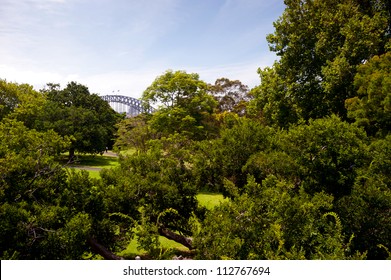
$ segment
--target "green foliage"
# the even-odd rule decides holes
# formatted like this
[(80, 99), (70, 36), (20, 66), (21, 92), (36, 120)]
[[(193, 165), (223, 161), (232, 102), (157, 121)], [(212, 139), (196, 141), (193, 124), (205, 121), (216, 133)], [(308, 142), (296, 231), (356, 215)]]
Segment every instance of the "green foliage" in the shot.
[(300, 115), (300, 111), (294, 100), (291, 89), (287, 86), (282, 77), (277, 72), (279, 65), (277, 62), (273, 68), (257, 69), (261, 79), (261, 84), (250, 91), (250, 95), (254, 97), (250, 102), (248, 106), (249, 115), (263, 119), (267, 123), (265, 124), (286, 128), (291, 124), (297, 122)]
[(330, 211), (333, 206), (333, 197), (324, 193), (319, 193), (313, 196), (308, 195), (302, 188), (298, 189), (288, 183), (279, 180), (273, 176), (269, 176), (261, 184), (257, 184), (251, 176), (246, 187), (252, 195), (246, 194), (239, 195), (231, 202), (227, 202), (209, 212), (195, 241), (199, 250), (198, 258), (205, 259), (343, 259), (360, 257), (360, 255), (348, 254), (346, 250), (340, 222), (338, 216)]
[(120, 167), (109, 170), (101, 171), (101, 177), (109, 195), (114, 194), (113, 205), (117, 211), (134, 217), (138, 222), (136, 233), (140, 245), (151, 257), (160, 258), (164, 255), (159, 242), (159, 229), (163, 228), (186, 235), (190, 235), (192, 227), (192, 217), (197, 209), (196, 188), (192, 182), (191, 173), (189, 162), (190, 154), (188, 150), (189, 140), (185, 137), (175, 133), (169, 138), (158, 139), (150, 142), (147, 151), (133, 154), (120, 158)]
[(163, 75), (157, 77), (153, 83), (144, 92), (142, 98), (146, 104), (162, 106), (159, 110), (153, 114), (149, 123), (152, 128), (164, 136), (176, 133), (183, 133), (194, 139), (204, 139), (208, 134), (210, 129), (207, 122), (216, 106), (216, 101), (211, 96), (206, 93), (207, 86), (205, 82), (201, 81), (198, 74), (189, 74), (183, 71), (168, 71)]
[(218, 101), (217, 112), (231, 112), (236, 113), (241, 116), (246, 115), (246, 105), (250, 99), (248, 86), (244, 85), (238, 80), (232, 81), (226, 78), (221, 78), (216, 80), (214, 85), (209, 85), (209, 91), (214, 97)]
[(0, 125), (0, 137), (2, 144), (0, 148), (0, 225), (2, 230), (0, 246), (1, 258), (38, 259), (79, 259), (90, 249), (87, 243), (88, 238), (93, 237), (109, 248), (114, 248), (113, 244), (121, 244), (121, 238), (116, 237), (115, 228), (122, 227), (129, 228), (129, 224), (125, 225), (119, 221), (110, 218), (107, 213), (108, 209), (103, 190), (99, 182), (90, 179), (87, 172), (78, 172), (71, 170), (68, 175), (55, 159), (59, 152), (70, 146), (70, 141), (62, 138), (53, 131), (39, 132), (33, 129), (29, 129), (20, 122), (15, 120), (3, 119)]
[(268, 175), (273, 175), (290, 182), (295, 185), (302, 185), (308, 193), (313, 194), (322, 191), (333, 195), (337, 198), (349, 194), (356, 178), (358, 169), (368, 162), (368, 155), (366, 151), (366, 137), (364, 132), (356, 126), (342, 121), (336, 116), (312, 121), (307, 125), (302, 125), (292, 126), (289, 131), (282, 131), (276, 134), (273, 140), (275, 147), (272, 151), (262, 151), (252, 156), (244, 169), (262, 180)]
[(0, 195), (6, 201), (23, 199), (27, 197), (33, 197), (37, 199), (45, 199), (51, 194), (45, 187), (53, 187), (57, 184), (57, 180), (63, 177), (61, 169), (57, 164), (53, 162), (53, 156), (69, 145), (69, 141), (65, 141), (52, 131), (44, 133), (33, 130), (29, 130), (20, 122), (13, 120), (4, 120), (0, 124), (0, 138), (2, 142), (0, 149)]
[(356, 236), (353, 242), (354, 248), (361, 251), (368, 250), (368, 257), (372, 259), (384, 259), (388, 257), (386, 251), (380, 246), (391, 247), (391, 226), (391, 217), (389, 209), (391, 209), (391, 174), (390, 170), (391, 164), (390, 160), (391, 150), (391, 137), (389, 134), (386, 138), (372, 142), (369, 148), (371, 161), (369, 165), (362, 168), (353, 188), (351, 195), (343, 198), (337, 205), (338, 210), (341, 214), (345, 232)]
[(246, 183), (247, 173), (242, 170), (248, 160), (252, 155), (260, 150), (266, 149), (270, 143), (269, 139), (272, 129), (263, 126), (258, 122), (254, 120), (245, 118), (240, 118), (237, 123), (230, 128), (221, 129), (220, 138), (215, 140), (202, 142), (198, 144), (196, 154), (193, 158), (193, 162), (194, 166), (193, 171), (197, 179), (197, 183), (200, 187), (209, 185), (211, 190), (224, 192), (223, 185), (224, 177), (235, 183), (240, 189)]
[(351, 195), (343, 198), (338, 202), (337, 207), (340, 214), (344, 227), (344, 231), (348, 234), (354, 234), (353, 244), (352, 248), (356, 250), (368, 252), (368, 258), (373, 259), (385, 259), (389, 257), (387, 253), (380, 245), (390, 248), (391, 229), (390, 225), (391, 217), (389, 210), (391, 207), (391, 193), (390, 189), (384, 189), (380, 188), (378, 182), (370, 178), (360, 178), (354, 187)]
[(389, 133), (384, 139), (380, 139), (372, 142), (369, 146), (369, 152), (371, 156), (371, 161), (369, 166), (367, 172), (374, 181), (375, 179), (379, 188), (384, 189), (390, 188), (391, 184), (391, 136)]
[(367, 154), (366, 153), (365, 143), (366, 137), (364, 132), (355, 126), (342, 121), (337, 116), (313, 121), (308, 125), (302, 125), (291, 128), (285, 137), (283, 150), (296, 160), (299, 169), (300, 177), (306, 190), (310, 193), (324, 191), (338, 197), (349, 194), (357, 175), (357, 169), (365, 164)]
[(203, 81), (199, 80), (199, 75), (195, 73), (189, 74), (183, 71), (178, 71), (174, 72), (170, 70), (165, 72), (165, 74), (158, 77), (155, 80), (143, 93), (143, 100), (148, 103), (159, 103), (166, 108), (181, 107), (187, 108), (189, 101), (198, 96), (203, 94), (206, 89), (206, 85)]
[(116, 139), (114, 149), (118, 151), (134, 148), (138, 151), (145, 152), (147, 151), (147, 142), (152, 139), (157, 137), (151, 132), (151, 130), (147, 122), (148, 120), (146, 115), (140, 115), (130, 118), (126, 118), (117, 124), (118, 129), (116, 135)]
[(27, 127), (33, 127), (37, 115), (42, 109), (45, 99), (43, 95), (37, 91), (33, 90), (33, 87), (27, 84), (19, 84), (6, 82), (5, 80), (0, 80), (0, 120), (4, 118), (4, 117), (13, 118), (23, 122)]
[(363, 126), (370, 135), (377, 135), (375, 134), (385, 135), (391, 131), (391, 51), (381, 56), (375, 56), (366, 63), (360, 66), (355, 77), (354, 83), (357, 88), (357, 96), (347, 99), (345, 103), (348, 111), (348, 116), (356, 120), (358, 124)]
[[(275, 23), (275, 32), (268, 37), (270, 47), (281, 59), (272, 67), (259, 70), (261, 84), (248, 92), (248, 88), (237, 81), (219, 78), (213, 86), (201, 81), (198, 74), (189, 74), (183, 71), (169, 71), (158, 77), (143, 93), (144, 106), (155, 106), (156, 112), (122, 120), (116, 127), (120, 117), (98, 96), (90, 93), (87, 87), (71, 81), (63, 90), (55, 83), (38, 93), (29, 85), (0, 82), (0, 255), (4, 259), (97, 259), (91, 249), (98, 243), (113, 252), (120, 252), (137, 239), (139, 249), (155, 260), (169, 258), (174, 251), (164, 249), (161, 234), (183, 243), (200, 259), (390, 259), (391, 237), (391, 191), (390, 80), (389, 76), (391, 16), (389, 1), (287, 0), (285, 12)], [(133, 152), (120, 155), (119, 164), (100, 172), (100, 177), (91, 178), (87, 172), (64, 168), (54, 159), (67, 148), (71, 159), (75, 151), (83, 153), (98, 153), (114, 143), (115, 130), (117, 130), (115, 148), (117, 152), (130, 148)], [(213, 191), (217, 199), (207, 204), (201, 198), (201, 191)], [(348, 115), (355, 123), (345, 122)], [(88, 163), (101, 165), (94, 159)]]
[(255, 103), (250, 106), (264, 114), (267, 121), (271, 124), (277, 124), (285, 128), (291, 123), (301, 119), (307, 120), (323, 117), (334, 113), (345, 119), (346, 113), (344, 106), (345, 99), (356, 96), (353, 82), (357, 67), (374, 55), (384, 54), (389, 38), (389, 28), (390, 16), (387, 1), (363, 1), (321, 0), (312, 1), (291, 0), (285, 1), (286, 7), (284, 13), (274, 24), (275, 32), (267, 37), (270, 47), (280, 58), (273, 68), (260, 71), (262, 85), (254, 91)]
[(70, 82), (65, 89), (60, 90), (59, 85), (48, 84), (49, 88), (43, 91), (46, 95), (48, 100), (45, 104), (42, 112), (38, 117), (37, 126), (40, 130), (44, 130), (52, 129), (62, 136), (69, 136), (72, 140), (69, 156), (72, 158), (75, 151), (83, 153), (99, 153), (112, 146), (112, 140), (114, 136), (115, 128), (115, 124), (119, 121), (120, 117), (109, 105), (108, 103), (95, 94), (90, 94), (88, 88), (74, 82)]
[(14, 110), (20, 101), (19, 101), (18, 97), (18, 93), (19, 89), (17, 84), (8, 83), (4, 80), (0, 79), (0, 120), (2, 119)]

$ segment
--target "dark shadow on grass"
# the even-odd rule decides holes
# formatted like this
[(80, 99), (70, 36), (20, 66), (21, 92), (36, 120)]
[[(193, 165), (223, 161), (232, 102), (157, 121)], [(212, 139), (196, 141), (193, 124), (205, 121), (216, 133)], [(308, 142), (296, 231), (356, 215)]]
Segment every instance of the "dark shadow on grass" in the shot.
[[(77, 166), (102, 167), (100, 168), (109, 167), (113, 167), (118, 165), (118, 159), (117, 157), (101, 155), (93, 155), (77, 154), (74, 161), (69, 164), (69, 166)], [(61, 155), (58, 159), (58, 161), (65, 164), (68, 160), (68, 156), (66, 155)]]

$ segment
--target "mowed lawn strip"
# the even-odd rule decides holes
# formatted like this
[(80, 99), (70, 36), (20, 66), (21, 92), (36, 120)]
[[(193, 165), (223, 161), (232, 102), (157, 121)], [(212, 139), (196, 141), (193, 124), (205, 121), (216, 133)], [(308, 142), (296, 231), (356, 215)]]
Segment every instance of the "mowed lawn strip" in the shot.
[(89, 173), (92, 178), (100, 178), (100, 170), (104, 168), (110, 168), (115, 167), (119, 165), (118, 157), (114, 152), (109, 151), (109, 152), (102, 155), (90, 155), (80, 154), (76, 155), (75, 161), (69, 164), (65, 164), (68, 162), (68, 156), (66, 153), (61, 155), (61, 156), (58, 160), (69, 168), (73, 168), (79, 170), (85, 170)]
[(100, 155), (79, 155), (76, 160), (72, 165), (72, 166), (76, 167), (80, 166), (87, 167), (102, 168), (106, 168), (115, 167), (119, 165), (118, 158), (114, 156)]
[(199, 203), (200, 206), (204, 206), (205, 207), (209, 210), (211, 210), (216, 206), (221, 205), (219, 204), (227, 200), (222, 194), (216, 193), (210, 193), (202, 192), (198, 194), (197, 195), (197, 199)]

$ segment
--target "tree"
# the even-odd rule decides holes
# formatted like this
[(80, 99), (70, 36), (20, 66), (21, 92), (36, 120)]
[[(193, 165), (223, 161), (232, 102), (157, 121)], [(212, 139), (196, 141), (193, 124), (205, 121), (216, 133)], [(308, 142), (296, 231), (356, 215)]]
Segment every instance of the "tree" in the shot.
[[(65, 185), (65, 171), (53, 161), (53, 156), (68, 144), (52, 131), (46, 132), (39, 132), (27, 129), (21, 122), (5, 119), (0, 125), (0, 137), (2, 144), (0, 148), (0, 192), (1, 240), (0, 245), (3, 258), (20, 258), (24, 259), (45, 258), (45, 254), (48, 258), (55, 258), (53, 248), (44, 247), (50, 235), (54, 239), (54, 228), (49, 225), (55, 226), (63, 214), (61, 207), (57, 207), (54, 197), (55, 193)], [(70, 239), (69, 246), (75, 245)], [(48, 249), (44, 254), (42, 249)]]
[(362, 251), (367, 250), (369, 259), (385, 259), (390, 257), (388, 249), (391, 248), (391, 212), (390, 214), (391, 205), (391, 136), (389, 135), (383, 139), (379, 139), (371, 142), (369, 146), (370, 164), (364, 166), (360, 169), (350, 196), (346, 196), (336, 203), (335, 209), (339, 212), (344, 227), (344, 231), (355, 236), (352, 244), (354, 249)]
[[(326, 259), (339, 259), (362, 258), (366, 255), (345, 250), (350, 247), (349, 242), (345, 242), (341, 223), (337, 214), (332, 212), (333, 204), (333, 197), (324, 193), (318, 193), (312, 197), (302, 189), (295, 188), (288, 182), (282, 181), (271, 175), (266, 178), (259, 184), (255, 182), (254, 178), (250, 177), (245, 187), (246, 192), (236, 195), (231, 201), (225, 202), (208, 213), (202, 224), (201, 230), (196, 235), (194, 242), (197, 249), (197, 258), (204, 259)], [(228, 188), (236, 188), (235, 184), (229, 183)]]
[(169, 70), (162, 75), (156, 78), (154, 82), (145, 90), (142, 97), (145, 102), (155, 104), (161, 105), (165, 108), (182, 107), (187, 108), (189, 105), (189, 101), (196, 97), (204, 94), (206, 89), (206, 85), (203, 81), (199, 80), (199, 75), (195, 73), (189, 74), (184, 71), (178, 71), (174, 72)]
[(6, 117), (15, 118), (19, 120), (24, 122), (28, 127), (33, 127), (36, 116), (42, 109), (45, 100), (44, 96), (40, 93), (34, 90), (32, 86), (27, 84), (21, 84), (11, 83), (0, 79), (0, 120)]
[(150, 139), (156, 138), (151, 131), (147, 123), (148, 119), (146, 115), (142, 114), (135, 117), (126, 118), (117, 124), (118, 129), (116, 135), (116, 139), (114, 147), (117, 150), (132, 148), (134, 148), (138, 151), (142, 152), (146, 152), (148, 148), (147, 144)]
[(221, 78), (216, 80), (214, 85), (210, 85), (209, 90), (218, 102), (218, 112), (232, 112), (236, 113), (241, 116), (245, 115), (246, 111), (246, 104), (250, 99), (248, 86), (244, 85), (238, 80), (232, 81), (226, 78)]
[(16, 107), (19, 102), (18, 95), (18, 85), (14, 84), (8, 83), (4, 80), (0, 80), (0, 120), (13, 111)]
[(45, 105), (44, 109), (39, 117), (39, 123), (38, 128), (41, 130), (53, 129), (62, 136), (68, 136), (72, 137), (72, 144), (69, 150), (69, 158), (73, 159), (75, 151), (85, 153), (99, 153), (112, 146), (115, 130), (115, 124), (119, 121), (120, 117), (109, 105), (108, 103), (95, 94), (91, 94), (86, 86), (71, 82), (61, 91), (58, 85), (48, 84), (49, 88), (43, 91), (47, 96), (48, 101)]
[(335, 116), (310, 121), (308, 125), (300, 125), (292, 126), (289, 131), (281, 131), (275, 134), (271, 141), (271, 145), (275, 149), (261, 151), (253, 156), (248, 162), (244, 170), (257, 176), (258, 182), (269, 175), (273, 175), (280, 179), (288, 181), (297, 186), (301, 185), (308, 193), (313, 194), (323, 191), (328, 194), (332, 195), (337, 199), (350, 194), (358, 173), (359, 168), (368, 164), (368, 157), (366, 144), (367, 140), (365, 132), (357, 126), (348, 123)]
[(9, 201), (25, 197), (34, 197), (37, 190), (44, 191), (47, 185), (56, 184), (49, 179), (56, 178), (56, 169), (50, 165), (54, 165), (52, 157), (69, 145), (69, 140), (60, 138), (54, 131), (42, 132), (38, 132), (34, 130), (28, 130), (21, 122), (10, 119), (4, 119), (0, 124), (0, 133), (2, 145), (0, 147), (1, 177), (0, 181), (2, 190), (2, 197)]
[(166, 135), (177, 133), (186, 133), (190, 138), (199, 139), (207, 137), (209, 130), (207, 122), (215, 107), (216, 103), (212, 96), (208, 95), (206, 91), (207, 87), (206, 83), (200, 80), (198, 74), (189, 74), (183, 71), (167, 71), (166, 73), (156, 78), (154, 82), (144, 91), (142, 98), (144, 102), (150, 105), (159, 105), (160, 109), (153, 114), (149, 123), (153, 129)]
[(192, 157), (193, 175), (199, 188), (220, 192), (229, 197), (230, 193), (223, 188), (224, 180), (228, 180), (232, 182), (241, 190), (246, 183), (248, 172), (243, 169), (250, 157), (261, 150), (266, 150), (270, 143), (270, 136), (274, 130), (264, 126), (255, 120), (243, 117), (238, 119), (236, 123), (231, 127), (227, 127), (220, 130), (220, 138), (198, 142), (194, 146), (194, 154)]
[[(129, 240), (130, 229), (134, 225), (127, 219), (125, 224), (122, 218), (114, 217), (113, 212), (117, 209), (113, 208), (115, 196), (112, 191), (103, 188), (103, 184), (96, 180), (91, 179), (86, 171), (80, 172), (73, 170), (67, 170), (55, 160), (56, 155), (71, 144), (68, 138), (63, 138), (53, 131), (40, 132), (26, 127), (23, 123), (12, 119), (3, 119), (0, 125), (0, 136), (1, 142), (0, 153), (0, 250), (2, 259), (80, 259), (95, 252), (107, 258), (118, 259), (110, 250), (115, 250)], [(119, 236), (116, 231), (127, 233)]]
[[(346, 118), (345, 99), (356, 96), (353, 81), (358, 66), (373, 56), (384, 53), (389, 43), (389, 22), (390, 18), (388, 1), (326, 0), (328, 1), (287, 0), (285, 12), (274, 24), (275, 32), (267, 37), (270, 47), (281, 58), (274, 66), (278, 79), (265, 79), (261, 82), (267, 84), (260, 88), (261, 92), (257, 96), (262, 96), (266, 90), (268, 102), (261, 101), (259, 110), (271, 108), (282, 109), (282, 113), (272, 112), (283, 117), (283, 121), (276, 119), (284, 124), (290, 123), (296, 114), (302, 119), (306, 120), (320, 118), (335, 113), (344, 119)], [(287, 106), (281, 106), (278, 96), (282, 96)], [(261, 71), (262, 78), (270, 74)]]
[[(197, 190), (192, 181), (189, 159), (190, 155), (188, 149), (190, 141), (186, 137), (176, 134), (168, 138), (153, 140), (148, 146), (148, 150), (121, 158), (120, 167), (102, 173), (102, 178), (106, 188), (116, 190), (119, 196), (117, 200), (113, 202), (117, 208), (116, 212), (134, 217), (139, 226), (137, 233), (140, 245), (152, 254), (157, 244), (157, 236), (162, 235), (178, 242), (192, 249), (191, 238), (192, 218), (197, 208), (197, 202), (195, 197)], [(132, 211), (136, 212), (135, 216)]]
[(292, 98), (291, 92), (284, 81), (281, 75), (278, 74), (279, 63), (276, 63), (273, 68), (257, 69), (261, 79), (261, 84), (252, 89), (249, 94), (255, 98), (249, 102), (247, 109), (250, 116), (261, 118), (267, 125), (275, 126), (284, 128), (288, 128), (292, 124), (297, 123), (300, 117), (300, 110)]
[(221, 130), (221, 138), (217, 140), (221, 164), (221, 175), (225, 178), (233, 182), (240, 189), (246, 184), (247, 178), (247, 172), (242, 169), (252, 155), (261, 150), (266, 150), (269, 144), (269, 137), (272, 131), (271, 129), (262, 125), (259, 122), (249, 119), (244, 118), (239, 120), (238, 124), (229, 129)]
[(357, 89), (357, 96), (347, 99), (345, 103), (348, 111), (348, 117), (355, 119), (357, 123), (365, 128), (370, 135), (387, 135), (391, 130), (391, 51), (381, 56), (375, 56), (367, 62), (359, 67), (355, 78), (354, 83)]

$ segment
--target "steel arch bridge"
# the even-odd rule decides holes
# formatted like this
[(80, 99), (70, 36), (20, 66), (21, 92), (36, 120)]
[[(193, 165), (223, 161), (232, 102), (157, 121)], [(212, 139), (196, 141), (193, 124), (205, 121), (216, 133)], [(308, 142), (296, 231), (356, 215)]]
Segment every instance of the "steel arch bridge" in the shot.
[(145, 108), (143, 105), (141, 100), (134, 98), (126, 96), (118, 95), (106, 95), (101, 97), (103, 100), (107, 101), (114, 110), (119, 113), (126, 113), (127, 116), (132, 117), (142, 113), (153, 113), (154, 109), (150, 107), (151, 108)]

